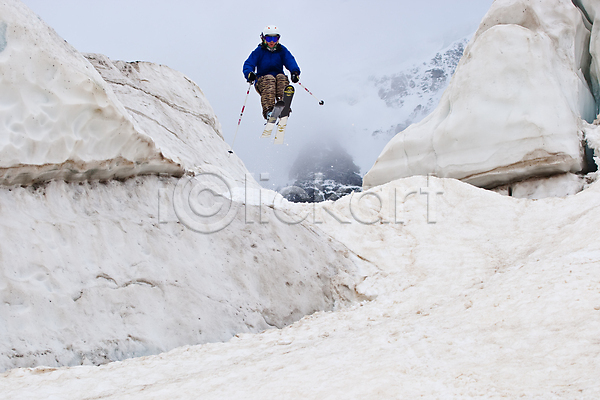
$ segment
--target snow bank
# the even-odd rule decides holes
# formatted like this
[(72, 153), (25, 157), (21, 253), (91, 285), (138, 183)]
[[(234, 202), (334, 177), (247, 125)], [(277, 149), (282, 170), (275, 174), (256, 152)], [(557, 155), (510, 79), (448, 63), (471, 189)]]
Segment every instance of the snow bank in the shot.
[[(287, 224), (278, 219), (268, 222), (247, 219), (264, 211), (261, 196), (251, 196), (260, 187), (222, 138), (220, 123), (199, 87), (182, 74), (164, 66), (144, 62), (126, 63), (95, 54), (81, 55), (17, 0), (0, 3), (0, 129), (6, 130), (0, 140), (0, 185), (14, 185), (0, 189), (0, 236), (3, 241), (0, 262), (0, 371), (20, 366), (97, 364), (166, 351), (178, 346), (226, 340), (239, 332), (257, 332), (272, 327), (283, 327), (315, 311), (331, 310), (355, 299), (361, 261), (336, 242), (306, 224)], [(215, 227), (201, 219), (222, 202), (229, 204), (225, 223)], [(201, 180), (207, 177), (225, 185), (204, 187)], [(129, 178), (138, 174), (155, 174), (119, 182), (113, 178)]]
[(591, 122), (595, 117), (595, 103), (584, 76), (590, 59), (588, 48), (590, 34), (578, 9), (569, 0), (556, 0), (549, 2), (518, 0), (497, 0), (493, 5), (481, 24), (473, 40), (468, 46), (455, 74), (438, 107), (429, 117), (395, 136), (387, 145), (373, 167), (364, 177), (364, 187), (369, 188), (405, 176), (434, 174), (438, 176), (456, 178), (483, 187), (493, 187), (501, 184), (534, 176), (580, 171), (584, 164), (582, 141), (582, 118)]
[[(47, 368), (12, 370), (0, 378), (0, 393), (9, 398), (34, 399), (53, 396), (60, 399), (101, 398), (113, 399), (190, 398), (215, 399), (231, 398), (260, 399), (354, 398), (369, 399), (396, 398), (571, 398), (594, 399), (600, 396), (597, 378), (600, 350), (597, 334), (600, 328), (600, 245), (595, 234), (600, 223), (600, 182), (567, 199), (524, 200), (503, 196), (454, 180), (414, 177), (397, 181), (323, 206), (349, 223), (341, 223), (324, 212), (319, 227), (374, 266), (359, 289), (377, 295), (376, 299), (334, 312), (314, 314), (284, 329), (239, 335), (228, 342), (181, 348), (165, 354), (101, 366), (54, 370)], [(390, 223), (360, 224), (352, 216), (352, 203), (356, 214), (374, 221), (380, 217)], [(313, 206), (282, 204), (301, 215)], [(392, 223), (394, 214), (405, 223)], [(431, 197), (422, 193), (442, 193)]]
[(56, 178), (73, 180), (106, 179), (150, 172), (182, 173), (181, 167), (163, 157), (149, 137), (136, 131), (126, 111), (100, 76), (86, 60), (20, 2), (9, 0), (0, 4), (0, 77), (0, 126), (4, 133), (0, 142), (0, 184), (24, 184)]
[(182, 74), (163, 66), (146, 63), (113, 62), (100, 55), (88, 55), (88, 60), (75, 50), (19, 1), (9, 0), (0, 4), (0, 127), (4, 131), (0, 143), (0, 185), (24, 185), (56, 179), (80, 181), (98, 179), (125, 178), (140, 174), (159, 173), (180, 176), (187, 171), (201, 172), (203, 165), (210, 164), (241, 185), (247, 170), (236, 156), (229, 156), (214, 112), (199, 88)]
[(183, 74), (166, 66), (145, 62), (135, 62), (113, 61), (107, 57), (99, 54), (85, 54), (87, 58), (108, 84), (130, 116), (137, 131), (147, 133), (152, 139), (163, 156), (173, 161), (188, 171), (201, 172), (209, 165), (213, 171), (218, 170), (221, 175), (241, 186), (245, 184), (245, 176), (248, 172), (241, 160), (235, 155), (228, 154), (229, 146), (224, 142), (221, 130), (221, 126), (211, 106), (200, 88)]
[(117, 182), (76, 184), (58, 181), (36, 188), (0, 189), (0, 235), (2, 242), (0, 263), (0, 370), (23, 366), (56, 366), (100, 363), (162, 352), (184, 345), (228, 340), (237, 333), (256, 332), (273, 327), (283, 327), (308, 314), (332, 309), (356, 298), (355, 285), (361, 281), (359, 267), (363, 263), (339, 244), (306, 224), (287, 225), (276, 219), (263, 223), (247, 220), (258, 213), (258, 207), (239, 207), (226, 228), (210, 234), (196, 232), (177, 219), (169, 220), (168, 208), (159, 208), (160, 193), (174, 193), (179, 181), (174, 178), (147, 176)]

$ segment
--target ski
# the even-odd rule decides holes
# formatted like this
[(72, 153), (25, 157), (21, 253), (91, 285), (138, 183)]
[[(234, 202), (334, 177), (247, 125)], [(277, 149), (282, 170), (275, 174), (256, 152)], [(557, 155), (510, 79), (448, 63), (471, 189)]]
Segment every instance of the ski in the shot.
[(287, 124), (288, 117), (286, 116), (285, 116), (280, 118), (277, 131), (274, 140), (274, 144), (283, 144), (284, 140), (285, 131)]
[(263, 132), (260, 138), (267, 138), (271, 136), (272, 131), (275, 126), (278, 119), (286, 104), (282, 101), (278, 101), (274, 107), (271, 115), (268, 120), (266, 124)]
[(294, 94), (295, 90), (292, 85), (288, 85), (284, 90), (284, 94), (283, 98), (284, 106), (280, 114), (280, 118), (278, 128), (275, 137), (274, 144), (283, 144), (284, 140), (285, 131), (287, 124), (288, 118), (291, 112), (291, 104)]

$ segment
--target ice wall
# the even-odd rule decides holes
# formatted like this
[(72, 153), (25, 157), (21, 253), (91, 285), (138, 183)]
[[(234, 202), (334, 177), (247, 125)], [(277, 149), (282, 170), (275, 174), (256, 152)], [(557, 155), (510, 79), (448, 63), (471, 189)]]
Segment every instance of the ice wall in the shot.
[[(600, 25), (597, 20), (600, 16), (600, 5), (597, 1), (587, 0), (574, 0), (573, 2), (582, 12), (586, 25), (591, 32), (591, 37), (589, 45), (589, 50), (591, 57), (589, 72), (593, 93), (597, 103), (600, 101), (600, 59), (600, 32), (599, 34)], [(596, 111), (597, 115), (600, 111), (597, 104)]]
[[(158, 112), (152, 103), (144, 110), (129, 103), (122, 104), (122, 97), (115, 94), (112, 88), (128, 83), (121, 79), (108, 84), (89, 62), (19, 1), (10, 0), (0, 3), (0, 124), (0, 184), (8, 185), (33, 183), (57, 178), (71, 180), (123, 178), (143, 173), (163, 173), (178, 175), (198, 164), (200, 145), (191, 145), (191, 150), (182, 145), (166, 149), (182, 136), (184, 131), (190, 136), (201, 131), (203, 135), (220, 135), (220, 126), (201, 91), (188, 81), (185, 89), (176, 84), (186, 79), (164, 67), (146, 67), (145, 71), (155, 78), (162, 73), (162, 82), (153, 81), (155, 99), (159, 98), (155, 92), (164, 91), (161, 99), (172, 105), (172, 110)], [(177, 113), (190, 117), (188, 121), (169, 127), (162, 122)], [(191, 88), (191, 92), (177, 97), (174, 91)], [(175, 85), (169, 90), (167, 81), (171, 77)], [(172, 138), (164, 137), (164, 127)], [(154, 121), (139, 121), (153, 116)], [(244, 167), (237, 161), (238, 169)], [(176, 122), (185, 120), (180, 116)]]
[(423, 121), (396, 135), (384, 149), (374, 165), (364, 178), (364, 187), (369, 188), (406, 176), (433, 174), (442, 177), (456, 178), (483, 187), (492, 187), (530, 177), (580, 171), (584, 164), (582, 140), (583, 120), (593, 121), (595, 114), (595, 102), (586, 80), (590, 60), (589, 47), (590, 33), (579, 10), (568, 0), (537, 1), (521, 0), (496, 0), (486, 15), (465, 53), (449, 86), (435, 111)]
[(136, 130), (150, 136), (163, 156), (181, 166), (187, 171), (198, 172), (209, 166), (214, 170), (218, 170), (220, 175), (239, 186), (245, 185), (245, 177), (248, 172), (245, 166), (237, 156), (228, 152), (229, 146), (224, 142), (220, 124), (211, 106), (200, 88), (183, 74), (166, 66), (148, 62), (134, 62), (114, 61), (100, 54), (86, 54), (85, 56), (101, 75), (129, 115)]

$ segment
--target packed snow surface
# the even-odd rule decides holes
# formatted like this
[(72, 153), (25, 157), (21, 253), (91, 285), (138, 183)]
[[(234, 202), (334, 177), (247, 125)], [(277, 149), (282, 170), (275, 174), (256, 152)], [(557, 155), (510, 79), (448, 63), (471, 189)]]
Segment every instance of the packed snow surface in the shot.
[[(5, 373), (0, 380), (2, 398), (36, 399), (43, 398), (77, 399), (90, 398), (143, 399), (157, 398), (248, 399), (364, 398), (566, 398), (595, 399), (600, 395), (597, 377), (600, 359), (600, 245), (595, 235), (600, 219), (600, 184), (596, 183), (582, 192), (564, 199), (524, 200), (503, 196), (450, 179), (406, 178), (367, 192), (363, 197), (346, 198), (320, 206), (330, 211), (316, 210), (318, 226), (372, 265), (359, 289), (375, 299), (337, 311), (315, 313), (284, 329), (239, 335), (228, 342), (180, 348), (168, 353), (95, 367), (18, 369)], [(281, 203), (281, 207), (313, 221), (312, 206)]]
[(150, 176), (119, 182), (77, 184), (54, 182), (36, 189), (32, 187), (0, 190), (0, 234), (3, 239), (0, 268), (0, 370), (23, 366), (55, 366), (104, 363), (130, 357), (160, 353), (184, 345), (227, 340), (239, 332), (256, 332), (272, 327), (282, 327), (316, 311), (330, 310), (356, 298), (354, 288), (360, 281), (358, 269), (362, 262), (324, 234), (304, 224), (287, 225), (274, 218), (268, 223), (259, 223), (260, 208), (251, 205), (235, 207), (227, 229), (204, 233), (189, 218), (174, 218), (173, 195), (183, 180)]
[(483, 20), (474, 38), (467, 47), (454, 75), (436, 110), (427, 118), (396, 135), (384, 149), (373, 167), (364, 177), (364, 187), (369, 188), (405, 176), (434, 174), (438, 176), (456, 178), (484, 187), (490, 187), (535, 176), (581, 171), (584, 166), (582, 142), (583, 121), (594, 121), (596, 114), (596, 105), (585, 77), (590, 59), (590, 32), (579, 9), (569, 0), (541, 1), (513, 0), (496, 0)]

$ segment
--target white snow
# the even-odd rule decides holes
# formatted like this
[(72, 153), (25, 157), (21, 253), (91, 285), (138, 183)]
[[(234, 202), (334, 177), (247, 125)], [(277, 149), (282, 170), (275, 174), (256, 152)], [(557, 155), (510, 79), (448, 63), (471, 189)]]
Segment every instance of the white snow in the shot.
[(227, 340), (239, 332), (256, 332), (272, 327), (282, 327), (316, 311), (329, 310), (357, 297), (353, 287), (361, 281), (359, 268), (362, 262), (320, 231), (304, 224), (289, 226), (275, 219), (266, 224), (259, 222), (259, 207), (237, 205), (226, 229), (207, 234), (197, 230), (201, 220), (191, 220), (183, 214), (181, 221), (169, 218), (169, 204), (159, 205), (160, 195), (173, 195), (179, 182), (174, 178), (148, 176), (117, 182), (80, 184), (52, 182), (39, 188), (0, 189), (0, 235), (3, 239), (0, 269), (0, 370), (21, 366), (98, 364), (134, 356), (154, 354), (184, 345)]
[[(0, 392), (7, 398), (112, 398), (125, 399), (168, 398), (172, 399), (273, 398), (476, 398), (597, 398), (600, 394), (597, 376), (600, 348), (597, 333), (600, 328), (600, 248), (595, 233), (600, 220), (600, 185), (596, 183), (579, 194), (564, 199), (522, 200), (499, 195), (453, 180), (415, 177), (396, 181), (373, 190), (367, 197), (353, 199), (365, 219), (388, 218), (394, 214), (387, 200), (394, 191), (399, 195), (404, 224), (359, 224), (350, 213), (350, 197), (323, 206), (352, 223), (342, 224), (325, 214), (319, 227), (373, 265), (359, 289), (377, 298), (335, 312), (317, 313), (283, 329), (240, 335), (226, 343), (180, 348), (165, 354), (94, 367), (19, 369), (4, 374), (0, 380)], [(416, 194), (404, 199), (404, 194), (421, 190), (444, 193), (435, 196), (435, 223), (428, 223), (427, 195)], [(285, 204), (294, 210), (303, 215), (310, 206)], [(384, 200), (382, 212), (375, 194)]]
[(223, 177), (232, 181), (237, 186), (244, 186), (245, 176), (248, 172), (239, 158), (228, 153), (229, 147), (223, 140), (220, 124), (202, 90), (186, 76), (165, 66), (147, 62), (133, 62), (113, 61), (101, 54), (86, 54), (87, 58), (103, 77), (129, 114), (137, 131), (147, 133), (161, 152), (162, 156), (177, 163), (187, 171), (205, 171), (208, 166), (213, 170), (218, 170)]
[[(10, 163), (3, 183), (44, 183), (22, 187), (0, 187), (0, 369), (12, 369), (0, 374), (0, 399), (183, 399), (492, 398), (600, 398), (598, 379), (600, 352), (600, 243), (596, 238), (600, 217), (600, 185), (569, 173), (511, 184), (512, 198), (453, 179), (419, 175), (395, 180), (390, 170), (380, 175), (391, 182), (330, 202), (298, 205), (259, 187), (235, 155), (228, 155), (218, 121), (199, 88), (180, 73), (152, 63), (125, 63), (97, 55), (82, 56), (68, 46), (49, 41), (37, 54), (37, 65), (48, 69), (45, 50), (56, 48), (56, 58), (77, 66), (57, 70), (80, 81), (72, 89), (51, 79), (25, 81), (19, 73), (0, 82), (11, 96), (34, 92), (0, 113), (8, 119), (12, 112), (28, 121), (42, 106), (34, 99), (41, 93), (63, 93), (49, 110), (68, 113), (45, 124), (22, 124), (22, 135), (4, 135), (21, 145), (15, 152), (50, 162), (50, 156), (69, 156), (42, 171), (34, 164)], [(397, 156), (429, 146), (436, 150), (435, 162), (454, 174), (470, 170), (481, 182), (500, 182), (532, 173), (566, 172), (580, 162), (582, 131), (597, 154), (600, 147), (600, 126), (582, 121), (592, 104), (576, 60), (587, 59), (582, 44), (589, 33), (580, 13), (567, 1), (496, 0), (469, 49), (434, 115), (404, 134), (415, 143), (403, 149), (393, 142), (386, 148)], [(57, 37), (38, 20), (16, 1), (0, 5), (7, 32), (0, 37), (1, 72), (11, 67), (6, 51), (24, 66), (12, 33), (16, 27), (31, 27), (19, 37)], [(75, 116), (99, 104), (89, 98), (91, 92), (103, 99), (106, 127), (84, 122), (107, 151), (101, 173), (81, 129), (65, 129)], [(92, 178), (122, 176), (118, 164), (127, 150), (142, 158), (128, 162), (154, 165), (160, 174), (99, 182)], [(418, 138), (411, 133), (437, 121), (442, 132), (454, 132), (466, 147), (446, 136)], [(51, 135), (82, 140), (78, 154), (53, 149)], [(529, 149), (529, 155), (498, 173), (490, 174), (491, 160), (510, 160)], [(64, 166), (87, 152), (93, 156), (69, 177)], [(504, 128), (506, 137), (477, 148), (476, 127), (485, 132), (479, 146)], [(126, 134), (131, 147), (111, 146), (110, 136)], [(431, 152), (411, 168), (430, 173)], [(484, 67), (495, 80), (468, 80)], [(37, 136), (50, 151), (40, 155), (32, 144)], [(500, 50), (521, 58), (513, 65), (499, 55)], [(484, 115), (474, 111), (492, 110), (487, 101), (497, 105), (498, 115)], [(541, 68), (539, 75), (525, 73), (524, 65)], [(66, 182), (56, 177), (88, 179), (84, 182)], [(521, 199), (553, 195), (565, 198)], [(463, 121), (465, 130), (449, 129)], [(402, 164), (389, 158), (391, 169)], [(71, 111), (71, 102), (83, 108)]]
[(455, 74), (438, 107), (428, 118), (396, 135), (384, 149), (373, 167), (364, 177), (364, 186), (368, 188), (405, 176), (434, 174), (440, 177), (456, 178), (483, 187), (490, 187), (534, 176), (580, 171), (583, 167), (582, 134), (582, 119), (591, 122), (595, 117), (595, 103), (584, 77), (590, 33), (584, 24), (581, 13), (569, 0), (558, 0), (551, 2), (516, 0), (499, 0), (494, 2), (472, 41), (468, 46)]
[(0, 140), (0, 182), (5, 185), (34, 183), (56, 178), (70, 180), (125, 178), (139, 174), (162, 173), (179, 176), (188, 171), (201, 171), (204, 164), (211, 164), (215, 169), (226, 165), (231, 179), (243, 185), (246, 170), (241, 161), (227, 152), (228, 146), (221, 140), (209, 142), (212, 137), (222, 138), (220, 125), (201, 90), (182, 74), (165, 67), (148, 63), (114, 63), (101, 55), (90, 55), (88, 60), (69, 45), (19, 1), (9, 0), (0, 4), (0, 125), (5, 133)]
[[(182, 74), (167, 67), (148, 63), (114, 62), (101, 55), (88, 55), (88, 60), (71, 48), (22, 4), (10, 1), (0, 5), (5, 22), (7, 43), (0, 55), (3, 71), (10, 71), (0, 80), (5, 96), (17, 99), (0, 110), (5, 119), (4, 176), (0, 190), (0, 230), (3, 241), (0, 262), (0, 371), (21, 366), (98, 364), (130, 357), (158, 353), (183, 345), (227, 340), (239, 332), (256, 332), (271, 327), (282, 327), (316, 311), (329, 310), (356, 298), (355, 284), (361, 281), (361, 261), (305, 224), (286, 225), (277, 220), (265, 225), (258, 215), (263, 208), (258, 185), (222, 138), (219, 123), (201, 90)], [(160, 173), (119, 182), (113, 179), (149, 172)], [(55, 178), (87, 181), (71, 184)], [(169, 176), (186, 174), (181, 180)]]

